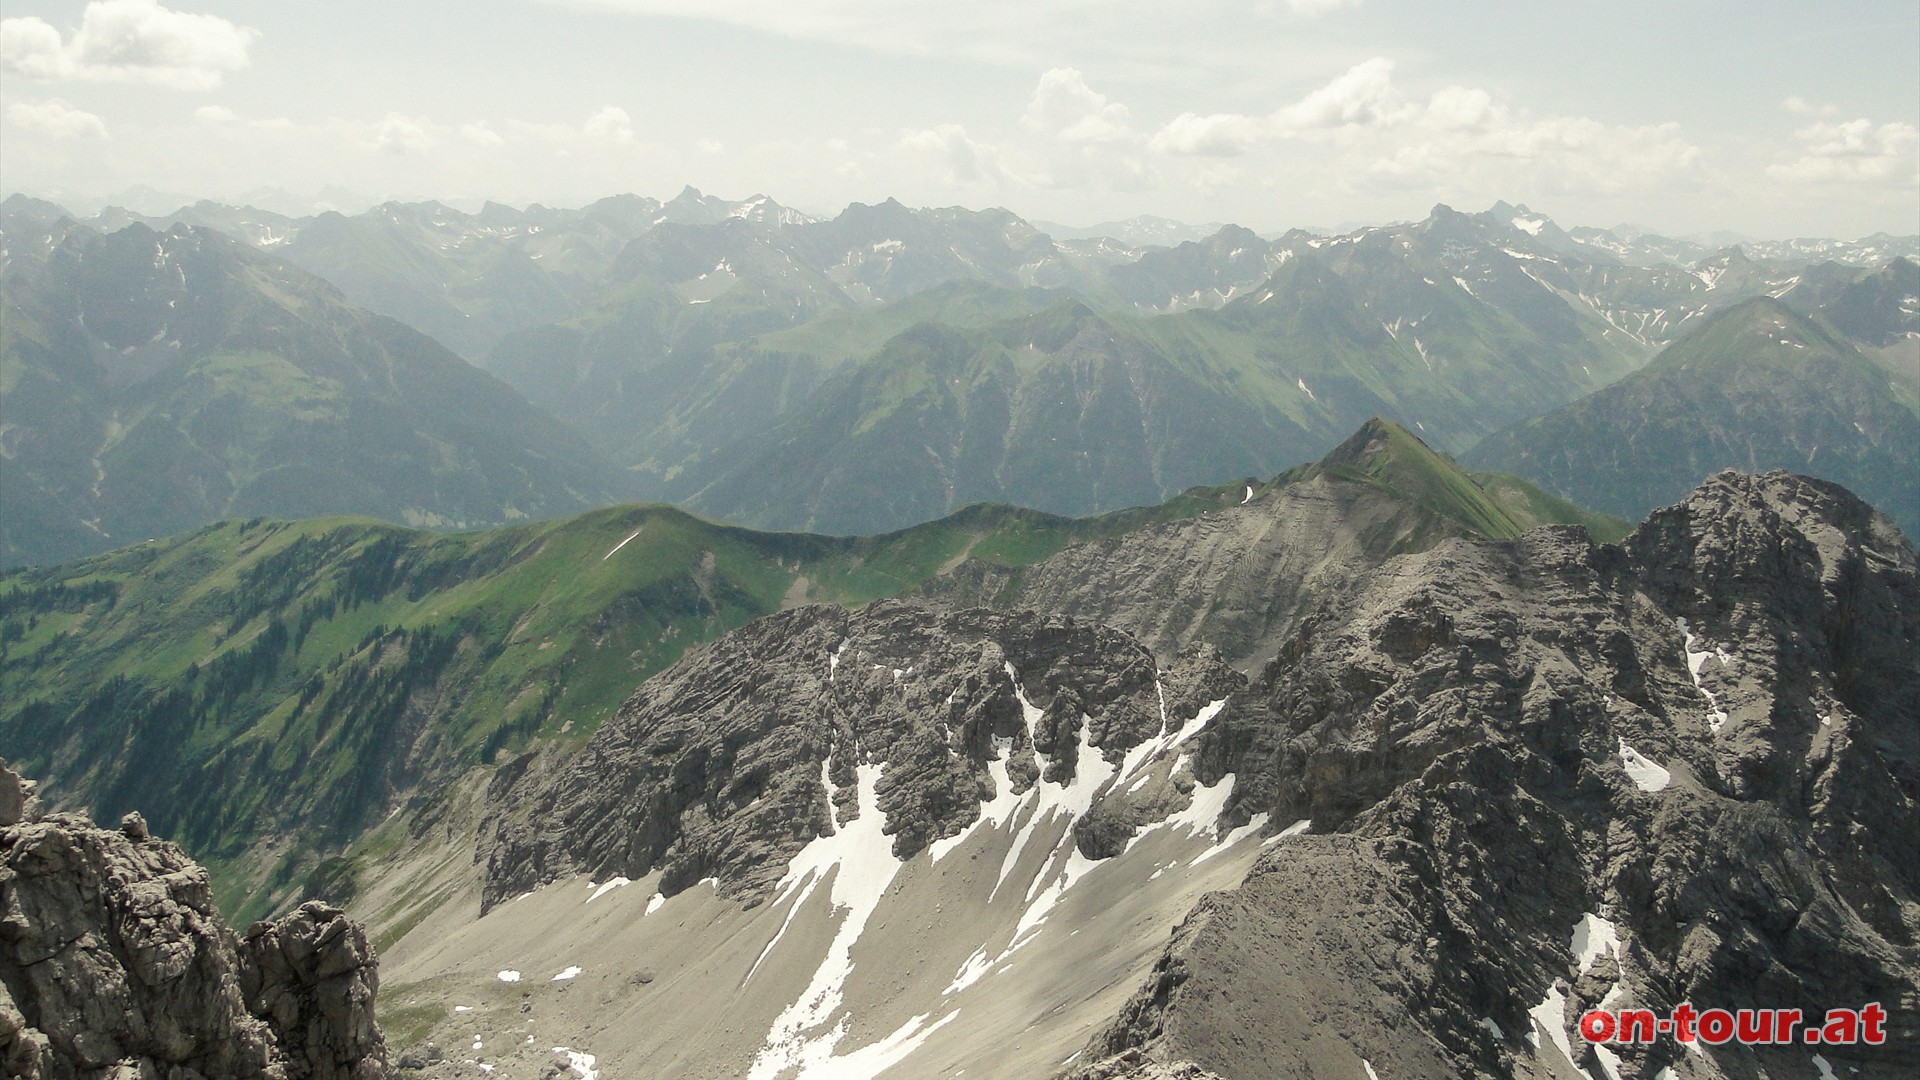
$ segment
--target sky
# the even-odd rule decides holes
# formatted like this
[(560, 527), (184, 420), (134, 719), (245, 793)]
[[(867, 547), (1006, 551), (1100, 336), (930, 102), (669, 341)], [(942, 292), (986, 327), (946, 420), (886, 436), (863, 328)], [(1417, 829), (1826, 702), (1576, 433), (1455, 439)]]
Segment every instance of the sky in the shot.
[(1920, 5), (1907, 0), (1826, 5), (1748, 0), (1628, 0), (1586, 5), (1412, 0), (1104, 0), (386, 0), (103, 0), (43, 3), (0, 1), (0, 190), (51, 199), (83, 213), (109, 200), (154, 214), (199, 197), (300, 213), (327, 206), (353, 212), (386, 198), (576, 206), (618, 192), (669, 198), (687, 184), (730, 199), (759, 194), (819, 215), (893, 196), (912, 206), (1002, 206), (1030, 219), (1085, 225), (1146, 214), (1274, 231), (1422, 218), (1436, 202), (1474, 211), (1505, 199), (1572, 225), (1631, 226), (1685, 237), (1727, 232), (1760, 238), (1920, 233)]

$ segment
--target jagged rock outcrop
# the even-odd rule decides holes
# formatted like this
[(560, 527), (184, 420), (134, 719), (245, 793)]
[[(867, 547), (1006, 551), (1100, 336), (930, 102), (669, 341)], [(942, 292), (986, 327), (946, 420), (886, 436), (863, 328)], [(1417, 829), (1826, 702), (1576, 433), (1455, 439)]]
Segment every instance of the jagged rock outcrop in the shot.
[(377, 960), (362, 927), (345, 916), (343, 910), (312, 900), (279, 921), (260, 921), (250, 926), (241, 942), (241, 989), (250, 1013), (265, 1019), (279, 1038), (281, 1050), (290, 1061), (304, 1063), (304, 1076), (370, 1080), (386, 1075), (384, 1042), (374, 1021), (374, 1002), (378, 987)]
[[(129, 814), (120, 831), (104, 830), (73, 814), (41, 815), (25, 798), (0, 831), (0, 1059), (9, 1075), (54, 1080), (105, 1078), (275, 1078), (279, 1080), (370, 1080), (388, 1075), (385, 1048), (373, 1023), (375, 964), (362, 932), (336, 911), (314, 903), (278, 922), (258, 924), (244, 945), (237, 942), (215, 908), (206, 872), (174, 844), (151, 837), (137, 814)], [(11, 807), (24, 782), (0, 761), (0, 810)]]
[[(706, 647), (642, 686), (579, 754), (561, 759), (527, 759), (500, 770), (488, 798), (503, 810), (483, 826), (487, 905), (567, 873), (638, 877), (661, 868), (667, 896), (710, 876), (729, 894), (762, 894), (806, 842), (857, 816), (856, 765), (884, 764), (877, 797), (896, 856), (904, 858), (972, 823), (992, 790), (985, 763), (1004, 754), (1015, 792), (1026, 792), (1043, 773), (1056, 784), (1072, 777), (1081, 740), (1110, 757), (1160, 731), (1167, 715), (1189, 715), (1210, 700), (1226, 697), (1244, 681), (1210, 650), (1193, 649), (1163, 675), (1148, 652), (1126, 635), (1084, 622), (1030, 612), (944, 611), (886, 601), (859, 611), (819, 605), (770, 616)], [(1026, 717), (1021, 695), (1040, 715)]]

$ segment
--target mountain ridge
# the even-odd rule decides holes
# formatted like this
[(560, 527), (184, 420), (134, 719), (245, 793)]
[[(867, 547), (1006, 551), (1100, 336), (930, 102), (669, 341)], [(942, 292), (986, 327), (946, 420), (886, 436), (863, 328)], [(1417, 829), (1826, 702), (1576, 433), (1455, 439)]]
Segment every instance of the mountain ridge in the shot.
[[(1708, 471), (1729, 466), (1750, 469), (1792, 467), (1844, 483), (1884, 508), (1911, 533), (1920, 525), (1920, 411), (1920, 381), (1860, 349), (1835, 327), (1780, 300), (1760, 296), (1710, 318), (1631, 377), (1579, 401), (1490, 437), (1465, 456), (1471, 464), (1520, 474), (1565, 497), (1615, 514), (1631, 515), (1670, 499)], [(1905, 276), (1920, 290), (1920, 273), (1909, 262)]]

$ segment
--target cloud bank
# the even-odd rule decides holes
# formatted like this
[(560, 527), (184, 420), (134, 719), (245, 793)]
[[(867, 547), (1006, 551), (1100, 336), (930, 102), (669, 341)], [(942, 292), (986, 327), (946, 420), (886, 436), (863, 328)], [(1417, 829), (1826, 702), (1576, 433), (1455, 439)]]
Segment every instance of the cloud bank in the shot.
[(80, 26), (68, 38), (46, 21), (32, 16), (0, 20), (0, 72), (40, 82), (130, 82), (201, 91), (219, 88), (225, 75), (248, 67), (248, 52), (258, 33), (216, 16), (173, 11), (152, 0), (96, 0), (85, 8)]

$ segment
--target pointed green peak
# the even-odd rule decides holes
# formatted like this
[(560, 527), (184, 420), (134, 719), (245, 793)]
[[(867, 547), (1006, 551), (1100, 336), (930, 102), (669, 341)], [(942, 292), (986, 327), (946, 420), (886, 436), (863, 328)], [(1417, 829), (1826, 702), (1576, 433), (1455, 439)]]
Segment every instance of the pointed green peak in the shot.
[(1319, 476), (1374, 484), (1483, 535), (1496, 538), (1516, 537), (1528, 527), (1494, 500), (1451, 458), (1434, 450), (1402, 425), (1377, 416), (1366, 422), (1354, 435), (1306, 470), (1308, 476)]

